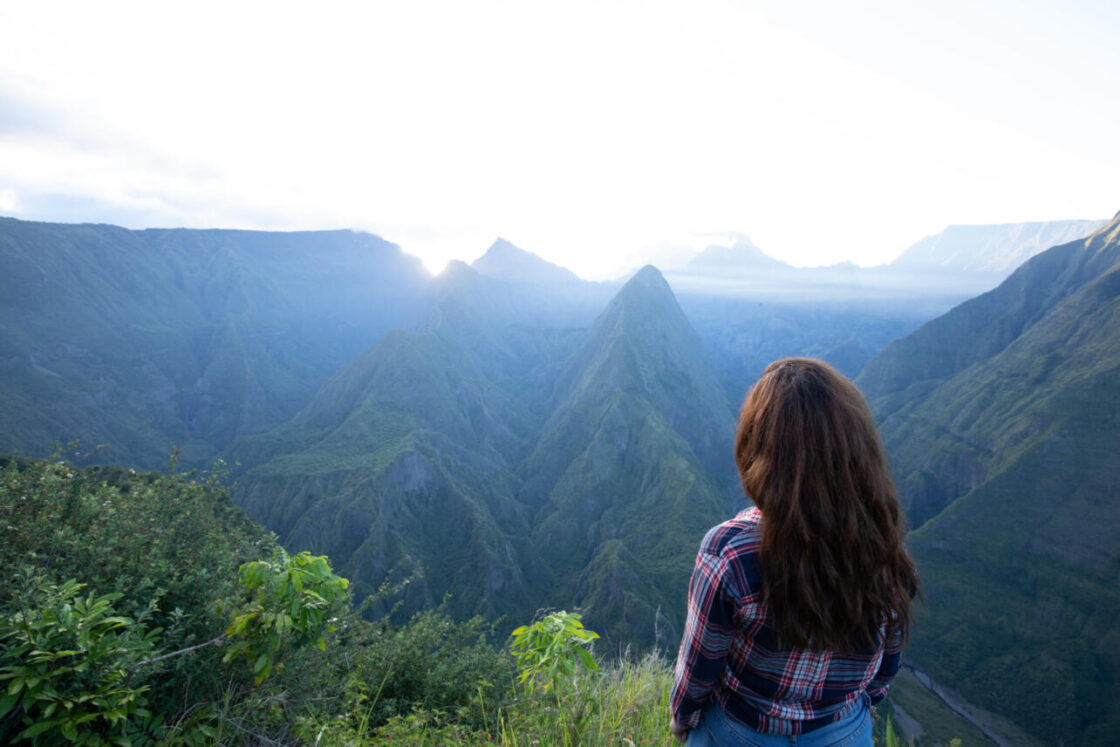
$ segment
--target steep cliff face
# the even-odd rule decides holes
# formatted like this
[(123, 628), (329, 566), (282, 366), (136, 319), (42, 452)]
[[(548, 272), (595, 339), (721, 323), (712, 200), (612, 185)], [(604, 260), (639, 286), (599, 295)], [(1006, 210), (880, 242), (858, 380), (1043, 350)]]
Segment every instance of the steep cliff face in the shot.
[(980, 704), (1006, 714), (1051, 743), (1104, 744), (1120, 725), (1120, 630), (1115, 621), (1120, 618), (1120, 511), (1115, 478), (1120, 471), (1120, 240), (1120, 216), (1091, 237), (1051, 249), (1033, 258), (991, 293), (964, 304), (890, 346), (868, 364), (858, 381), (875, 408), (914, 531), (910, 541), (930, 597), (911, 651), (924, 668)]

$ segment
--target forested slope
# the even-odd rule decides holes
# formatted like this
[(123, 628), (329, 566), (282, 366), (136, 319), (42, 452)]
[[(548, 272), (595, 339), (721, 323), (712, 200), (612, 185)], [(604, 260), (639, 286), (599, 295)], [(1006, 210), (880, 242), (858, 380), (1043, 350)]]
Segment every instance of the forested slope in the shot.
[(459, 264), (440, 276), (424, 329), (390, 334), (334, 377), (305, 409), (285, 425), (240, 441), (231, 453), (251, 468), (238, 479), (237, 501), (291, 546), (329, 553), (362, 590), (375, 588), (383, 581), (422, 571), (405, 594), (407, 610), (432, 605), (450, 593), (449, 609), (457, 613), (515, 614), (524, 619), (543, 606), (584, 606), (589, 620), (619, 641), (652, 642), (660, 609), (664, 636), (673, 637), (683, 612), (688, 566), (700, 535), (729, 511), (731, 410), (693, 332), (661, 275), (650, 266), (631, 279), (589, 330), (526, 326), (518, 305), (525, 299), (506, 284)]
[(161, 466), (173, 444), (183, 449), (183, 462), (201, 466), (241, 434), (291, 418), (332, 374), (386, 331), (413, 319), (429, 279), (419, 262), (376, 236), (347, 231), (286, 233), (218, 230), (156, 229), (133, 231), (108, 225), (35, 223), (0, 217), (0, 397), (6, 427), (0, 433), (0, 449), (44, 454), (53, 441), (80, 439), (89, 451), (101, 443), (105, 449), (84, 459), (149, 467)]
[(858, 379), (874, 406), (915, 531), (910, 538), (930, 598), (911, 650), (920, 665), (979, 704), (1010, 716), (1027, 730), (1057, 744), (1107, 744), (1120, 724), (1120, 625), (1120, 506), (1115, 483), (1120, 466), (1120, 217), (1088, 239), (1050, 249), (1032, 259), (992, 292), (965, 304), (884, 350)]

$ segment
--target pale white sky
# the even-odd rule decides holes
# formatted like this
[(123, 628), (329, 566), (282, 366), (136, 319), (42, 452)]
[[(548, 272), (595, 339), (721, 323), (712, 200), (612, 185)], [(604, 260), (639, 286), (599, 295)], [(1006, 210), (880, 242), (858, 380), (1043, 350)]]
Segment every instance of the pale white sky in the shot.
[(304, 229), (351, 227), (377, 232), (438, 269), (451, 257), (471, 261), (498, 235), (590, 278), (612, 277), (648, 260), (668, 266), (729, 232), (746, 233), (769, 254), (795, 264), (881, 263), (946, 224), (1110, 217), (1120, 208), (1120, 95), (1120, 3), (947, 0), (936, 2), (481, 2), (225, 2), (10, 2), (0, 5), (0, 214), (30, 219), (110, 222), (124, 225)]

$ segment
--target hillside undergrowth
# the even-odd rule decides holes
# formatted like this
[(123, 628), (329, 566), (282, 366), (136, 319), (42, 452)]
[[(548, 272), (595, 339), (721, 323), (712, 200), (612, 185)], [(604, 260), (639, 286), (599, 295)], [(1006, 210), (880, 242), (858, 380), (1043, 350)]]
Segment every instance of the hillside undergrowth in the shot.
[[(76, 468), (56, 453), (48, 460), (0, 457), (0, 742), (19, 744), (448, 745), (651, 745), (668, 743), (671, 664), (660, 652), (597, 658), (590, 646), (597, 635), (582, 628), (578, 614), (550, 613), (515, 631), (505, 621), (455, 620), (442, 607), (417, 613), (404, 625), (362, 616), (377, 598), (355, 605), (344, 580), (333, 575), (327, 559), (288, 553), (234, 505), (216, 475), (176, 474), (174, 454), (166, 475), (115, 468)], [(378, 592), (390, 598), (408, 579)]]

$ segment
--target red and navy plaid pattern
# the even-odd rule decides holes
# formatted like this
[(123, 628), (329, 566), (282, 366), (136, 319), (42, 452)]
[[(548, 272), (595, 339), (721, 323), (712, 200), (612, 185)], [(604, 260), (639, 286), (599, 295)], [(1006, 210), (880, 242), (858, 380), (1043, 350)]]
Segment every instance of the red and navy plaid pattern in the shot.
[(729, 717), (762, 733), (793, 735), (808, 732), (847, 715), (866, 691), (873, 705), (883, 699), (900, 664), (901, 633), (886, 641), (886, 618), (880, 626), (874, 650), (849, 654), (780, 648), (762, 596), (759, 560), (762, 515), (757, 508), (751, 508), (710, 530), (703, 540), (690, 583), (686, 626), (679, 653), (672, 695), (673, 716), (682, 724), (695, 729), (704, 705), (714, 697)]

